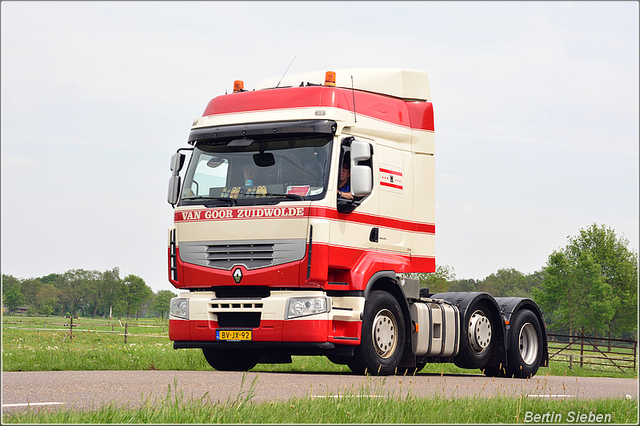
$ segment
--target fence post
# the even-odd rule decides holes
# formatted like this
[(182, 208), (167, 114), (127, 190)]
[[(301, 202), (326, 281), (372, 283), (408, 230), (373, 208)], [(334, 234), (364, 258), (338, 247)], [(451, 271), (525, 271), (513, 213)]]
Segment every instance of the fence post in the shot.
[(73, 338), (73, 327), (77, 327), (77, 324), (73, 324), (73, 318), (78, 319), (77, 315), (76, 317), (71, 316), (69, 317), (65, 317), (70, 319), (70, 323), (68, 324), (64, 324), (65, 327), (69, 326), (69, 335), (71, 341)]
[(573, 364), (573, 356), (571, 353), (569, 356), (569, 369), (572, 370)]
[(581, 340), (580, 359), (580, 366), (582, 369), (583, 365), (584, 344), (584, 326), (581, 332)]

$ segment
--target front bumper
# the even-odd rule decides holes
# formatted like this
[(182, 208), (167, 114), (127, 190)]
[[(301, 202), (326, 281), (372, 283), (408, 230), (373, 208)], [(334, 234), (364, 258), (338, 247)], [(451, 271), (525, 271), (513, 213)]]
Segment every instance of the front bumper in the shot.
[[(271, 291), (268, 297), (256, 299), (217, 299), (214, 292), (203, 292), (183, 293), (180, 297), (189, 299), (187, 319), (170, 316), (169, 327), (169, 338), (174, 342), (174, 347), (237, 346), (247, 347), (264, 345), (271, 346), (282, 346), (287, 343), (297, 343), (330, 344), (323, 347), (330, 349), (332, 345), (359, 345), (361, 336), (361, 314), (364, 308), (364, 297), (332, 297), (330, 311), (286, 320), (286, 311), (289, 299), (297, 297), (321, 297), (326, 295), (321, 291)], [(221, 329), (230, 330), (252, 330), (252, 341), (216, 341), (216, 331)]]

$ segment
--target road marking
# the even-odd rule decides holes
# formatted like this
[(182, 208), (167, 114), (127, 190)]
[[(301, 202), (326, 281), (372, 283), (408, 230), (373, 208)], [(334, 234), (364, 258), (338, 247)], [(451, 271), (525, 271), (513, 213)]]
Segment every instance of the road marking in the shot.
[(44, 402), (40, 403), (27, 403), (7, 404), (2, 404), (2, 407), (12, 407), (29, 406), (33, 406), (54, 405), (64, 405), (64, 403), (60, 402)]
[(576, 396), (574, 395), (564, 395), (561, 394), (557, 395), (527, 395), (527, 397), (532, 398), (572, 398)]
[(388, 396), (382, 395), (311, 395), (311, 398), (385, 398)]

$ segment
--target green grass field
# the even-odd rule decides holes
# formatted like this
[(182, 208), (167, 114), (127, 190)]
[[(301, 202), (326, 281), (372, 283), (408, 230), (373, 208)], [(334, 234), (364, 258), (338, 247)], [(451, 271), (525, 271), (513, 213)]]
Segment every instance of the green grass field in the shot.
[[(569, 413), (612, 414), (612, 423), (637, 423), (637, 400), (623, 400), (611, 399), (595, 401), (569, 400), (535, 400), (524, 398), (460, 398), (456, 399), (407, 397), (369, 398), (369, 388), (341, 398), (300, 398), (270, 403), (252, 402), (252, 384), (246, 390), (223, 404), (206, 399), (194, 400), (184, 398), (179, 389), (170, 389), (166, 397), (158, 401), (148, 401), (137, 409), (127, 409), (114, 404), (86, 412), (77, 412), (71, 409), (30, 410), (3, 414), (3, 423), (293, 423), (523, 423), (527, 414), (559, 413), (567, 422)], [(36, 318), (5, 316), (3, 320), (2, 349), (3, 371), (100, 370), (211, 370), (199, 349), (174, 350), (168, 338), (167, 322), (156, 320), (129, 321), (127, 343), (124, 342), (124, 321), (82, 318), (73, 321), (78, 325), (70, 338), (66, 318)], [(291, 364), (259, 364), (251, 371), (324, 372), (349, 372), (348, 367), (334, 364), (324, 357), (294, 357)], [(538, 375), (626, 377), (635, 378), (636, 374), (574, 368), (570, 371), (566, 363), (552, 363), (549, 368), (541, 368)], [(451, 364), (429, 364), (420, 374), (470, 373)]]
[[(73, 329), (73, 338), (69, 337), (68, 319), (56, 317), (38, 317), (4, 316), (2, 346), (3, 371), (121, 370), (212, 370), (199, 349), (188, 349), (174, 350), (168, 338), (168, 322), (157, 320), (129, 320), (127, 343), (124, 342), (124, 321), (83, 318), (74, 321), (78, 326)], [(259, 364), (251, 371), (281, 371), (292, 372), (301, 371), (334, 372), (349, 371), (348, 367), (334, 364), (322, 356), (310, 357), (293, 357), (293, 364)], [(538, 374), (566, 376), (599, 376), (625, 378), (636, 378), (636, 372), (630, 371), (623, 373), (609, 368), (597, 370), (575, 367), (570, 370), (567, 363), (551, 362), (550, 367), (540, 369)], [(469, 373), (469, 370), (461, 369), (452, 364), (429, 364), (418, 374), (451, 373)]]

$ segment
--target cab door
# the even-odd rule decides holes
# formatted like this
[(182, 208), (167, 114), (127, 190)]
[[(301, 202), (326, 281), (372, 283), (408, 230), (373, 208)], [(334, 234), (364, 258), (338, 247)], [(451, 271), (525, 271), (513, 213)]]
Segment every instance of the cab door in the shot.
[[(334, 213), (336, 218), (330, 223), (330, 244), (329, 281), (330, 289), (364, 289), (366, 279), (372, 270), (380, 270), (382, 262), (378, 253), (379, 213), (379, 194), (373, 187), (373, 165), (376, 161), (375, 142), (368, 140), (345, 138), (335, 156), (336, 164), (340, 166), (334, 168), (336, 190), (334, 194), (336, 201)], [(350, 175), (350, 193), (356, 196), (354, 200), (338, 199), (339, 172), (345, 156), (349, 157)]]

